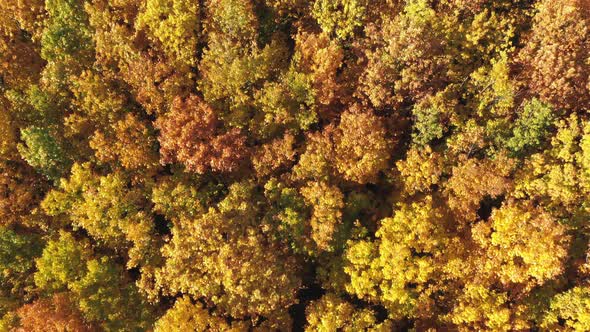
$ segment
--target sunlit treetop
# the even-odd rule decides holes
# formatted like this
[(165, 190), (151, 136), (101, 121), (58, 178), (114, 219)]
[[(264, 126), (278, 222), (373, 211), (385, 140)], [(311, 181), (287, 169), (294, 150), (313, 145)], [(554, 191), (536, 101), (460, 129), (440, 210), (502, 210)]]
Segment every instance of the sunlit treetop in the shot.
[(65, 0), (0, 0), (0, 331), (466, 331), (589, 330), (590, 227), (590, 0)]

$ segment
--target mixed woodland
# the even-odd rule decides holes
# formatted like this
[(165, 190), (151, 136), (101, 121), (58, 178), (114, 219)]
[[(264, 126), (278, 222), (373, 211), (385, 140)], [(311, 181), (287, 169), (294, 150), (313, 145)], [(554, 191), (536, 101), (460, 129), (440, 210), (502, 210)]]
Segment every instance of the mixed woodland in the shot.
[(590, 331), (590, 0), (0, 0), (0, 331), (538, 331)]

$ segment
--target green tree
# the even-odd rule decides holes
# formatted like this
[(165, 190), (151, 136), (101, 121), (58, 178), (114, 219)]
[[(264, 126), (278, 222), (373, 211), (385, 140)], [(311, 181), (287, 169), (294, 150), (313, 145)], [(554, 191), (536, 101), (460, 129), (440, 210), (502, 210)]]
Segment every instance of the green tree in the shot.
[(173, 175), (159, 178), (152, 189), (151, 201), (154, 203), (153, 211), (163, 215), (168, 220), (177, 220), (181, 218), (195, 218), (207, 212), (208, 207), (212, 205), (218, 198), (222, 197), (225, 192), (224, 185), (208, 178), (192, 174), (188, 174), (176, 169)]
[(35, 284), (42, 290), (49, 292), (66, 290), (69, 284), (78, 280), (85, 274), (85, 266), (86, 260), (90, 258), (90, 254), (89, 249), (79, 244), (72, 234), (62, 231), (59, 235), (58, 239), (48, 241), (43, 251), (43, 255), (36, 261), (37, 271), (34, 276)]
[(41, 55), (48, 63), (44, 70), (43, 76), (49, 84), (59, 91), (68, 86), (70, 76), (77, 76), (83, 68), (90, 66), (94, 59), (94, 48), (91, 29), (88, 24), (88, 17), (82, 2), (70, 0), (47, 0), (45, 7), (48, 16), (41, 40)]
[(87, 261), (83, 277), (70, 285), (72, 291), (78, 299), (78, 307), (87, 320), (98, 323), (104, 331), (120, 331), (124, 329), (135, 331), (145, 330), (151, 327), (155, 318), (152, 308), (142, 296), (135, 285), (126, 280), (122, 268), (117, 265), (110, 259), (106, 257)]
[(89, 242), (76, 240), (72, 234), (62, 231), (57, 239), (49, 241), (37, 263), (38, 270), (35, 274), (35, 284), (46, 292), (63, 291), (70, 291), (77, 306), (87, 321), (95, 322), (107, 331), (116, 331), (126, 328), (133, 330), (142, 330), (148, 328), (154, 320), (152, 309), (138, 291), (135, 285), (127, 280), (122, 268), (118, 266), (105, 256), (96, 259)]
[(573, 331), (584, 331), (590, 328), (590, 292), (587, 286), (577, 286), (567, 291), (559, 294), (551, 300), (550, 309), (544, 318), (542, 325), (544, 328), (553, 329), (564, 328)]
[(146, 2), (145, 8), (138, 16), (136, 22), (138, 30), (146, 28), (149, 32), (149, 37), (153, 42), (160, 43), (165, 53), (170, 60), (180, 65), (191, 66), (195, 66), (197, 58), (197, 45), (199, 42), (201, 32), (200, 7), (197, 2), (185, 1), (179, 1), (171, 3), (159, 0), (151, 0)]
[(554, 124), (557, 130), (551, 139), (551, 146), (525, 160), (524, 167), (515, 175), (516, 181), (514, 196), (519, 198), (528, 197), (541, 201), (546, 208), (560, 216), (566, 216), (573, 214), (577, 217), (570, 220), (574, 223), (580, 217), (584, 216), (586, 212), (586, 194), (590, 187), (588, 167), (586, 161), (590, 155), (589, 135), (590, 127), (586, 121), (581, 119), (575, 114), (571, 114), (568, 118), (557, 120)]
[(129, 187), (129, 180), (120, 173), (112, 173), (101, 177), (94, 173), (88, 164), (81, 165), (74, 164), (70, 178), (61, 180), (60, 187), (50, 191), (41, 205), (47, 214), (54, 216), (66, 215), (75, 227), (80, 227), (87, 231), (90, 236), (102, 243), (114, 249), (121, 250), (128, 250), (128, 266), (133, 267), (148, 262), (156, 254), (158, 238), (153, 237), (154, 227), (151, 213), (142, 210), (146, 200), (140, 187)]
[(515, 122), (512, 135), (507, 143), (508, 148), (516, 155), (529, 151), (533, 151), (541, 147), (544, 142), (547, 138), (554, 119), (553, 111), (551, 107), (543, 103), (537, 99), (533, 99), (525, 103), (522, 111), (518, 116)]
[(2, 314), (20, 304), (24, 301), (28, 301), (35, 295), (35, 291), (33, 275), (35, 268), (35, 258), (40, 257), (43, 246), (43, 243), (39, 236), (32, 234), (20, 234), (9, 228), (5, 227), (0, 227), (0, 268), (1, 272), (0, 277), (1, 300), (0, 311)]
[(18, 149), (21, 156), (30, 165), (51, 180), (55, 181), (62, 177), (69, 169), (71, 162), (59, 141), (54, 136), (49, 129), (37, 127), (29, 127), (21, 131), (21, 138), (25, 144), (19, 144)]
[[(299, 252), (311, 255), (317, 252), (312, 233), (311, 212), (303, 195), (295, 188), (290, 187), (284, 183), (272, 177), (264, 186), (264, 194), (267, 199), (270, 206), (266, 211), (265, 220), (276, 228), (281, 239), (289, 243), (295, 252)], [(307, 188), (302, 188), (303, 190), (311, 190)], [(326, 219), (329, 221), (329, 215)], [(320, 225), (316, 224), (316, 228)]]

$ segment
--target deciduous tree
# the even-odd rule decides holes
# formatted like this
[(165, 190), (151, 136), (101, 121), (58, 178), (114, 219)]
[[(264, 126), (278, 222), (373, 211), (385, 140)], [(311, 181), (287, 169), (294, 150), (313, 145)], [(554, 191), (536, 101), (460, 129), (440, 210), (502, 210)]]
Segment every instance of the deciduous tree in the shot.
[(557, 108), (578, 111), (584, 110), (590, 99), (590, 87), (587, 73), (590, 69), (588, 61), (590, 54), (589, 40), (590, 32), (589, 27), (590, 15), (587, 1), (580, 0), (556, 1), (538, 1), (538, 13), (535, 15), (531, 35), (520, 55), (521, 61), (524, 66), (531, 92), (539, 96), (542, 101), (553, 105)]
[(174, 101), (170, 113), (161, 118), (156, 122), (156, 126), (160, 131), (160, 152), (162, 156), (161, 161), (164, 164), (175, 162), (179, 162), (185, 165), (187, 170), (202, 174), (209, 170), (225, 173), (237, 171), (249, 151), (245, 144), (245, 137), (241, 135), (240, 130), (236, 128), (223, 132), (220, 123), (213, 109), (197, 96), (191, 95), (185, 100), (177, 97)]
[(383, 124), (382, 119), (376, 116), (370, 111), (363, 111), (354, 108), (342, 114), (335, 139), (335, 147), (336, 167), (346, 180), (357, 182), (363, 184), (376, 181), (378, 173), (387, 167), (392, 149), (392, 142), (387, 139), (385, 127)]
[(285, 328), (288, 323), (283, 316), (289, 305), (296, 303), (295, 293), (301, 285), (298, 261), (281, 242), (273, 241), (258, 225), (259, 211), (254, 187), (250, 182), (234, 183), (229, 189), (227, 197), (205, 214), (196, 219), (183, 219), (176, 223), (172, 230), (172, 240), (163, 249), (165, 264), (156, 274), (158, 282), (167, 294), (185, 293), (197, 298), (204, 297), (211, 300), (222, 313), (237, 319), (266, 317), (273, 328)]

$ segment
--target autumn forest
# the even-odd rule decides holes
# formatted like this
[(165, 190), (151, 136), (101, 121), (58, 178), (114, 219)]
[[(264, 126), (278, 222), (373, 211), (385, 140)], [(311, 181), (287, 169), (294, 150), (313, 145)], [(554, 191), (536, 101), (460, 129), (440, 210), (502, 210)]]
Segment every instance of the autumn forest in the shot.
[(590, 0), (0, 0), (0, 331), (25, 332), (58, 331), (153, 331), (157, 332), (236, 331), (590, 331)]

